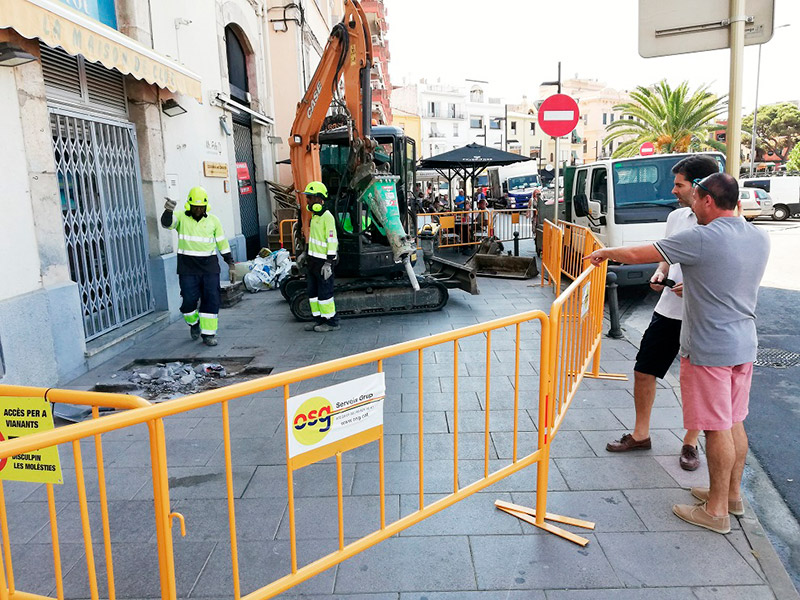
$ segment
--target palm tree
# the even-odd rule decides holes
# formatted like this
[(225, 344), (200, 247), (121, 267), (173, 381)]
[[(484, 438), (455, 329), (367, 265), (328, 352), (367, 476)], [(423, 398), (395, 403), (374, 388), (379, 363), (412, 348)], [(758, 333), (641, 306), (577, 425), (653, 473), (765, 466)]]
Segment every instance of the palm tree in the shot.
[(712, 149), (724, 151), (725, 145), (713, 139), (712, 132), (720, 127), (713, 121), (727, 109), (727, 100), (710, 93), (706, 85), (690, 94), (688, 82), (684, 82), (674, 89), (663, 80), (651, 88), (639, 86), (630, 94), (633, 101), (617, 105), (613, 108), (622, 112), (621, 118), (608, 126), (604, 144), (619, 138), (624, 138), (614, 152), (613, 157), (635, 156), (643, 142), (653, 142), (657, 153), (676, 153)]

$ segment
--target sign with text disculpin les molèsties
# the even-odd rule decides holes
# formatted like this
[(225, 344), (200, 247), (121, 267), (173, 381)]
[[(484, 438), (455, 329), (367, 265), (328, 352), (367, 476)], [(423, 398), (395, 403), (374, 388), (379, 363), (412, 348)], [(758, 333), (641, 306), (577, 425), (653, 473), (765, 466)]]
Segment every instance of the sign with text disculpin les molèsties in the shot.
[[(26, 397), (0, 396), (0, 442), (40, 432), (52, 430), (54, 427), (51, 403), (43, 397)], [(43, 449), (0, 459), (0, 480), (11, 480), (41, 483), (63, 483), (57, 445)]]

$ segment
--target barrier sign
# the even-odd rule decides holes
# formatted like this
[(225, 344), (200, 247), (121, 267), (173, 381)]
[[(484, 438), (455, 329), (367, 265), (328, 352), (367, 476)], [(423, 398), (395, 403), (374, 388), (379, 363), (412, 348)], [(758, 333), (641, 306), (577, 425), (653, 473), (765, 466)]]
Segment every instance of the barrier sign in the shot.
[(351, 448), (373, 440), (372, 436), (362, 441), (355, 439), (349, 444), (335, 444), (383, 425), (383, 402), (385, 395), (385, 382), (384, 373), (376, 373), (368, 376), (292, 397), (287, 400), (289, 459), (308, 453), (315, 449), (333, 445), (329, 453), (322, 452), (315, 460), (320, 460), (341, 450)]
[(581, 318), (585, 317), (588, 313), (590, 308), (591, 286), (591, 281), (587, 281), (585, 285), (582, 290), (581, 307)]
[[(0, 441), (4, 441), (54, 428), (51, 404), (43, 397), (22, 397), (0, 396)], [(40, 450), (0, 459), (0, 479), (44, 483), (63, 483), (57, 445)]]

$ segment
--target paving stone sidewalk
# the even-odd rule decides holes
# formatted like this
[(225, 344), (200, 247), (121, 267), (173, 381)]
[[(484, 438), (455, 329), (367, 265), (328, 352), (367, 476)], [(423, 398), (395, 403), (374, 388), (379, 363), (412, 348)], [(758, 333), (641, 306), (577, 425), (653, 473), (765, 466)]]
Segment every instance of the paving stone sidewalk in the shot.
[[(487, 600), (491, 599), (576, 600), (715, 600), (790, 598), (783, 570), (749, 506), (743, 519), (732, 518), (733, 531), (726, 537), (688, 525), (671, 514), (672, 503), (693, 501), (687, 488), (708, 483), (705, 456), (698, 472), (683, 472), (677, 464), (683, 430), (675, 374), (659, 384), (653, 416), (653, 450), (629, 455), (609, 454), (604, 444), (630, 430), (634, 420), (632, 382), (585, 380), (552, 447), (547, 510), (597, 522), (595, 531), (574, 530), (590, 540), (585, 549), (544, 532), (494, 508), (496, 498), (534, 506), (535, 467), (517, 473), (294, 588), (280, 597), (364, 600)], [(220, 314), (220, 345), (210, 349), (190, 340), (185, 324), (175, 323), (71, 384), (85, 390), (105, 380), (135, 359), (253, 357), (253, 364), (283, 371), (528, 310), (548, 310), (554, 294), (535, 280), (519, 281), (480, 278), (481, 295), (471, 297), (455, 290), (443, 312), (343, 321), (341, 331), (324, 334), (302, 331), (277, 291), (251, 295)], [(166, 419), (171, 509), (186, 516), (186, 538), (174, 527), (177, 592), (181, 598), (233, 598), (220, 408), (213, 406)], [(230, 401), (234, 489), (242, 593), (248, 593), (290, 572), (282, 389)], [(147, 430), (138, 426), (103, 435), (117, 597), (160, 599)], [(388, 523), (418, 509), (417, 363), (415, 353), (385, 361), (387, 396), (385, 404), (386, 518)], [(453, 491), (452, 344), (425, 350), (424, 401), (425, 503)], [(5, 483), (17, 589), (44, 595), (55, 595), (45, 487), (26, 484)], [(295, 475), (298, 551), (301, 566), (338, 548), (335, 462), (329, 460), (299, 470)], [(465, 339), (459, 346), (459, 481), (462, 486), (484, 476), (485, 336)], [(374, 443), (343, 455), (345, 537), (349, 542), (378, 528), (378, 450)], [(512, 450), (514, 328), (492, 335), (490, 470), (508, 464)], [(89, 598), (72, 454), (62, 447), (65, 485), (55, 486), (66, 598)], [(523, 326), (520, 387), (519, 442), (521, 455), (535, 450), (539, 356), (538, 325)], [(92, 439), (81, 444), (86, 465), (94, 548), (101, 597), (108, 597)], [(602, 351), (602, 370), (631, 374), (636, 348), (630, 341), (605, 339)], [(371, 367), (354, 369), (292, 387), (292, 392), (306, 391), (375, 371)]]

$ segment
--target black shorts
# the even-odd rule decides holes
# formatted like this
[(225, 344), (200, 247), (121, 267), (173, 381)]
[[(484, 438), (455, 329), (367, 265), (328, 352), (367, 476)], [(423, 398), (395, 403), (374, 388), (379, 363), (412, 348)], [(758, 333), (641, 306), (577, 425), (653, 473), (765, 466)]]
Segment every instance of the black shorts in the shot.
[(654, 312), (650, 323), (642, 338), (639, 350), (637, 354), (634, 370), (638, 372), (652, 375), (658, 378), (664, 378), (679, 351), (680, 343), (681, 320), (669, 318)]

